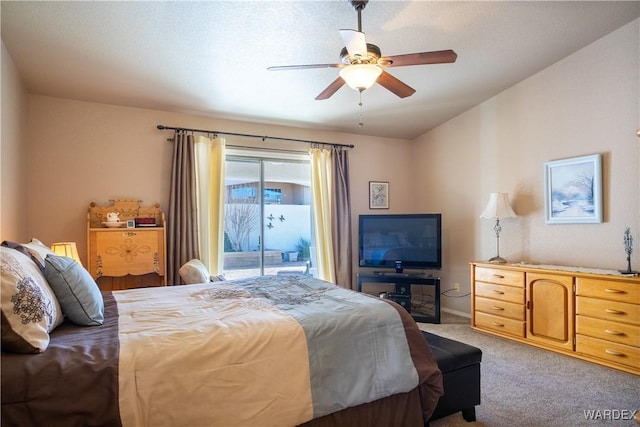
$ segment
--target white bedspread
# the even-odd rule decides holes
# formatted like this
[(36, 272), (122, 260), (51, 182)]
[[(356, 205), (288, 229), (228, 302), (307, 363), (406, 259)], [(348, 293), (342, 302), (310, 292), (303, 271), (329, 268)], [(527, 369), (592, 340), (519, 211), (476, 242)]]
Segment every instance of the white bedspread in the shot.
[(264, 276), (250, 279), (164, 288), (146, 288), (113, 293), (119, 309), (119, 390), (120, 412), (123, 426), (175, 427), (180, 426), (217, 426), (294, 426), (337, 410), (413, 389), (418, 385), (418, 375), (412, 362), (399, 313), (386, 302), (334, 286), (326, 282), (302, 276)]

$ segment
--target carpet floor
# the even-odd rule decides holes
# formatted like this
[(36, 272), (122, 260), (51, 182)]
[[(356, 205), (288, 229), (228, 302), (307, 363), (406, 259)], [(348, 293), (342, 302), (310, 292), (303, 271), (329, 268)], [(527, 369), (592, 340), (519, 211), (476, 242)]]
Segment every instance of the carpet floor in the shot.
[[(640, 377), (556, 353), (471, 330), (469, 319), (443, 312), (441, 324), (417, 323), (422, 330), (479, 347), (483, 352), (481, 368), (481, 404), (476, 407), (476, 422), (466, 423), (459, 413), (429, 423), (431, 427), (521, 426), (532, 427), (543, 426), (556, 427), (612, 425), (622, 427), (640, 425)], [(633, 418), (634, 411), (638, 411), (638, 423)]]

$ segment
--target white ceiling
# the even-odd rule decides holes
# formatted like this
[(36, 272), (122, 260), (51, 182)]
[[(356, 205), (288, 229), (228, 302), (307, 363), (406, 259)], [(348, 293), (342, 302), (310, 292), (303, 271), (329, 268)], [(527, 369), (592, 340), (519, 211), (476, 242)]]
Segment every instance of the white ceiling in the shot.
[(478, 104), (640, 16), (640, 1), (581, 1), (393, 1), (371, 0), (362, 14), (362, 26), (368, 42), (380, 46), (383, 56), (453, 48), (459, 56), (455, 63), (388, 68), (388, 72), (417, 90), (414, 95), (402, 100), (377, 84), (362, 94), (364, 127), (359, 127), (358, 93), (345, 85), (329, 100), (317, 101), (313, 99), (338, 76), (335, 68), (267, 72), (267, 66), (299, 64), (336, 63), (343, 44), (337, 30), (344, 28), (357, 29), (357, 14), (346, 1), (247, 1), (15, 2), (1, 1), (1, 29), (3, 41), (31, 93), (96, 102), (169, 111), (193, 113), (231, 119), (412, 139)]

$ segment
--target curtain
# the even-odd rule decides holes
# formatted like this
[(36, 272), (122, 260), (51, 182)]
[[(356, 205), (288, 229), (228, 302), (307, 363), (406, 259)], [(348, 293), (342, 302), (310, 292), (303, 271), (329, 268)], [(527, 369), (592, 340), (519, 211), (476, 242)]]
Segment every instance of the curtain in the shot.
[(224, 249), (224, 212), (225, 190), (225, 140), (219, 137), (213, 138), (199, 136), (196, 140), (195, 148), (196, 166), (196, 184), (199, 239), (200, 259), (208, 269), (211, 275), (219, 275), (223, 272)]
[(353, 270), (352, 265), (351, 217), (350, 202), (349, 179), (348, 152), (338, 147), (333, 147), (332, 150), (317, 148), (310, 149), (311, 188), (313, 211), (313, 227), (316, 250), (316, 258), (318, 277), (346, 288), (353, 288), (352, 281)]
[(174, 137), (173, 154), (167, 232), (167, 283), (173, 285), (181, 283), (178, 271), (183, 264), (193, 258), (199, 258), (199, 248), (197, 222), (194, 141), (194, 134), (183, 131), (176, 131)]
[(333, 173), (331, 160), (332, 154), (330, 150), (319, 148), (310, 148), (311, 193), (313, 216), (313, 227), (316, 251), (316, 265), (318, 278), (334, 283), (336, 282), (333, 246), (333, 235), (331, 227), (332, 221), (332, 210), (331, 206), (333, 202), (332, 192), (333, 188), (332, 177)]
[(354, 289), (352, 282), (353, 273), (352, 254), (352, 238), (349, 176), (348, 151), (340, 147), (333, 147), (332, 152), (333, 156), (332, 169), (333, 174), (332, 178), (334, 202), (331, 207), (332, 217), (331, 231), (333, 235), (333, 248), (336, 282), (344, 287)]

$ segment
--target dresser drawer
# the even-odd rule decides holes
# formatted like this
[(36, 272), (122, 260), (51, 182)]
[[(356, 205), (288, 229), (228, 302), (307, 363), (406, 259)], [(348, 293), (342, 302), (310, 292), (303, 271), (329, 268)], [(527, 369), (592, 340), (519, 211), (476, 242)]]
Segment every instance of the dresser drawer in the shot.
[(579, 353), (591, 356), (629, 367), (640, 373), (640, 348), (620, 344), (581, 335), (577, 335), (576, 350)]
[(525, 300), (525, 295), (524, 288), (509, 286), (505, 286), (496, 284), (480, 282), (475, 282), (475, 295), (487, 298), (503, 301), (521, 304), (524, 304)]
[(525, 306), (521, 304), (480, 297), (476, 297), (475, 302), (475, 309), (481, 312), (517, 320), (524, 321), (525, 319)]
[(475, 267), (475, 280), (478, 281), (500, 284), (511, 286), (524, 287), (525, 280), (525, 274), (524, 272), (481, 267)]
[(524, 338), (525, 334), (525, 325), (523, 321), (505, 318), (484, 313), (476, 311), (475, 314), (475, 321), (477, 327), (494, 331), (506, 334), (514, 335), (518, 337)]
[(583, 315), (611, 321), (628, 323), (636, 325), (640, 325), (640, 305), (626, 303), (579, 296), (576, 299), (576, 314)]
[(635, 325), (609, 321), (580, 315), (576, 316), (576, 333), (579, 334), (602, 339), (636, 347), (640, 347), (640, 328)]
[(595, 279), (580, 277), (576, 277), (576, 295), (583, 296), (637, 304), (640, 303), (640, 284), (619, 281)]

